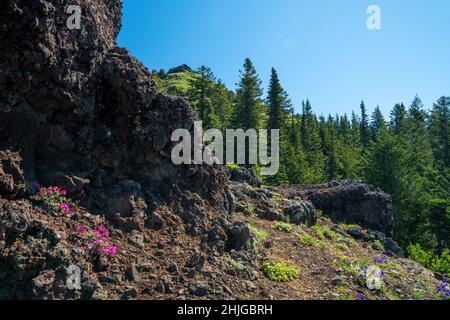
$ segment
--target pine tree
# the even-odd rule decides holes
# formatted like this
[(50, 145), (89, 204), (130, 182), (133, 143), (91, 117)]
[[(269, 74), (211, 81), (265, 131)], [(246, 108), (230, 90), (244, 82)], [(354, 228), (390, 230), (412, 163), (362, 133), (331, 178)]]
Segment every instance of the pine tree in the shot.
[(391, 113), (391, 127), (393, 131), (394, 134), (398, 135), (402, 133), (405, 127), (406, 118), (407, 114), (406, 109), (403, 103), (399, 103), (394, 106), (394, 108)]
[(194, 107), (198, 114), (200, 118), (204, 123), (204, 127), (206, 128), (214, 124), (217, 119), (215, 113), (214, 107), (212, 103), (212, 99), (215, 77), (211, 69), (205, 66), (200, 66), (197, 70), (197, 76), (193, 78), (190, 82), (190, 88), (188, 92), (188, 96), (191, 103)]
[(282, 124), (284, 121), (286, 111), (285, 108), (285, 101), (284, 90), (281, 85), (276, 70), (272, 67), (271, 73), (271, 77), (269, 86), (269, 90), (267, 99), (267, 103), (269, 111), (268, 129), (281, 129)]
[(368, 119), (367, 110), (364, 101), (362, 101), (360, 106), (361, 112), (361, 118), (360, 129), (361, 141), (363, 148), (364, 149), (365, 149), (369, 146), (370, 138), (369, 120)]
[(360, 122), (358, 118), (358, 117), (354, 111), (352, 111), (351, 124), (351, 131), (352, 137), (351, 141), (353, 146), (355, 147), (359, 147), (361, 144), (361, 129)]
[(222, 130), (229, 128), (230, 126), (231, 117), (233, 113), (233, 104), (234, 96), (233, 92), (228, 90), (226, 86), (219, 80), (215, 85), (213, 90), (212, 103), (215, 108), (215, 112), (217, 116), (220, 121), (219, 125), (216, 127)]
[[(267, 129), (272, 130), (276, 129), (280, 130), (280, 151), (281, 155), (280, 162), (280, 172), (276, 176), (267, 178), (266, 181), (271, 184), (284, 183), (289, 183), (287, 169), (290, 165), (289, 158), (291, 155), (292, 150), (290, 150), (289, 132), (288, 113), (293, 111), (292, 104), (287, 92), (283, 89), (276, 71), (273, 67), (271, 73), (271, 77), (269, 85), (268, 94), (266, 101), (268, 109), (268, 118)], [(269, 139), (269, 149), (270, 151), (271, 142)]]
[(433, 150), (434, 158), (439, 167), (450, 168), (450, 143), (449, 139), (450, 131), (449, 127), (450, 125), (450, 114), (449, 110), (450, 104), (450, 97), (445, 97), (443, 96), (434, 104), (431, 112), (430, 119), (430, 133)]
[(233, 121), (233, 127), (245, 130), (250, 129), (255, 129), (259, 128), (260, 120), (261, 103), (262, 89), (262, 83), (252, 62), (249, 58), (246, 58), (243, 67), (243, 71), (240, 71), (241, 76), (236, 93), (236, 106)]
[(386, 129), (386, 123), (383, 115), (379, 107), (378, 105), (372, 115), (371, 129), (372, 133), (372, 138), (375, 139), (381, 130), (382, 131)]

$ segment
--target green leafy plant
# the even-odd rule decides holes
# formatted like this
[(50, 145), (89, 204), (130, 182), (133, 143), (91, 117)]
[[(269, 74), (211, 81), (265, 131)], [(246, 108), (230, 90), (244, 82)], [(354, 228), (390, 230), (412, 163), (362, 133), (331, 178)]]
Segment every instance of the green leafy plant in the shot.
[(252, 225), (249, 224), (248, 227), (251, 233), (254, 235), (257, 242), (263, 242), (267, 240), (269, 236), (267, 232), (263, 230), (257, 228)]
[(312, 236), (308, 235), (303, 235), (305, 236), (300, 237), (299, 242), (300, 244), (318, 248), (323, 249), (327, 248), (326, 247), (326, 244), (322, 242), (316, 241)]
[(232, 163), (231, 164), (227, 164), (224, 166), (230, 169), (239, 169), (240, 167), (239, 165)]
[(245, 264), (240, 260), (232, 260), (231, 263), (232, 268), (236, 270), (241, 271), (245, 270), (246, 268)]
[(323, 233), (324, 235), (327, 239), (332, 240), (336, 239), (338, 236), (335, 232), (330, 229), (326, 227), (324, 227), (323, 229), (322, 227)]
[(378, 251), (384, 251), (385, 249), (383, 244), (382, 244), (380, 240), (375, 240), (372, 245), (372, 248)]
[(314, 231), (316, 235), (319, 239), (324, 240), (325, 238), (325, 237), (322, 230), (319, 226), (315, 225), (317, 226), (313, 226), (312, 228)]
[(418, 244), (411, 244), (407, 249), (408, 254), (409, 258), (416, 261), (425, 267), (430, 269), (433, 271), (438, 272), (447, 276), (450, 276), (450, 252), (448, 249), (443, 251), (443, 253), (439, 256), (433, 254), (425, 250)]
[(254, 214), (255, 210), (255, 206), (253, 204), (249, 204), (244, 208), (244, 212), (245, 214), (250, 216)]
[(300, 275), (300, 271), (297, 267), (291, 266), (284, 262), (266, 262), (262, 264), (261, 270), (272, 280), (279, 282), (286, 282), (290, 280), (298, 278)]
[(280, 221), (275, 223), (274, 228), (280, 231), (287, 232), (285, 233), (290, 233), (292, 230), (294, 225)]

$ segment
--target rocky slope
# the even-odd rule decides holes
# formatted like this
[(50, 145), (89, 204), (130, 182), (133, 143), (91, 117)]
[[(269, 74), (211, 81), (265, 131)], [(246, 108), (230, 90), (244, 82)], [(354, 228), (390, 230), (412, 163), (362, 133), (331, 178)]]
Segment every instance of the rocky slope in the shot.
[[(370, 293), (354, 280), (353, 270), (359, 258), (375, 259), (383, 245), (393, 258), (392, 295), (409, 298), (420, 292), (422, 298), (434, 298), (430, 289), (437, 284), (433, 275), (413, 262), (395, 258), (402, 256), (393, 241), (380, 232), (365, 230), (357, 226), (337, 225), (317, 213), (319, 208), (336, 222), (355, 223), (392, 235), (392, 212), (389, 196), (360, 183), (325, 187), (260, 189), (258, 179), (247, 172), (228, 173), (224, 168), (205, 165), (175, 166), (170, 160), (172, 131), (181, 127), (192, 131), (196, 115), (184, 100), (159, 93), (146, 68), (125, 49), (116, 47), (121, 17), (121, 0), (59, 0), (2, 0), (0, 7), (0, 298), (17, 299), (176, 299), (197, 298), (225, 299), (246, 298), (302, 298), (315, 299), (351, 297), (358, 292), (372, 298), (391, 298), (387, 293)], [(289, 283), (274, 284), (261, 269), (265, 262), (281, 259), (298, 267), (301, 274)], [(112, 254), (105, 254), (86, 239), (85, 230), (108, 231), (107, 241), (118, 250)], [(66, 25), (68, 4), (82, 7), (81, 30), (69, 30)], [(35, 195), (37, 182), (44, 186), (57, 186), (66, 192), (55, 206), (54, 197)], [(81, 287), (74, 290), (67, 285), (73, 265), (81, 269)], [(273, 221), (288, 221), (295, 224), (288, 233)], [(322, 234), (325, 227), (335, 231)], [(268, 235), (261, 238), (261, 229)]]

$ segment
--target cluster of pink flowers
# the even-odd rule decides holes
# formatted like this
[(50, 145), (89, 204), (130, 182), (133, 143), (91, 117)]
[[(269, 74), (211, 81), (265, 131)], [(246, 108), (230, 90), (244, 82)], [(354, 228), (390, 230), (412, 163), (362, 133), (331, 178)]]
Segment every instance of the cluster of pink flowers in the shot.
[(51, 207), (55, 209), (60, 210), (65, 213), (68, 217), (72, 218), (75, 214), (71, 209), (68, 203), (66, 198), (67, 194), (67, 190), (61, 188), (57, 186), (50, 187), (44, 188), (46, 187), (42, 187), (37, 183), (35, 183), (35, 187), (37, 191), (37, 199), (44, 202)]
[[(76, 232), (89, 240), (89, 243), (86, 245), (87, 249), (95, 249), (100, 254), (110, 256), (117, 254), (117, 247), (109, 243), (108, 239), (109, 235), (109, 231), (104, 226), (100, 226), (96, 229), (91, 229), (85, 226), (76, 226)], [(74, 217), (75, 213), (71, 209), (66, 198), (67, 194), (67, 190), (61, 188), (56, 186), (44, 188), (37, 183), (35, 183), (36, 195), (37, 200), (42, 201), (56, 210), (60, 210), (70, 218)]]
[(117, 254), (117, 247), (108, 242), (109, 232), (104, 226), (100, 226), (96, 229), (92, 230), (85, 226), (77, 226), (76, 230), (79, 234), (88, 238), (91, 244), (86, 247), (89, 249), (94, 248), (100, 255), (104, 255), (111, 256)]

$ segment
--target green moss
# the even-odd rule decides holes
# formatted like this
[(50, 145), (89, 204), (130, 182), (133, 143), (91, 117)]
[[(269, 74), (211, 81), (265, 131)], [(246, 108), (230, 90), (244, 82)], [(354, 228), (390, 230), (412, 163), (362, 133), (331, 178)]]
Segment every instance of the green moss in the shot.
[(298, 278), (300, 275), (300, 271), (297, 267), (289, 265), (284, 262), (267, 262), (262, 265), (261, 269), (271, 280), (279, 282), (286, 282)]

